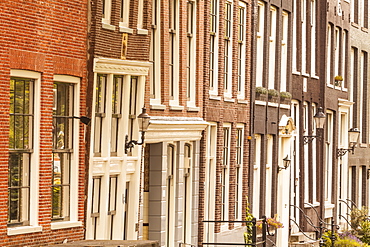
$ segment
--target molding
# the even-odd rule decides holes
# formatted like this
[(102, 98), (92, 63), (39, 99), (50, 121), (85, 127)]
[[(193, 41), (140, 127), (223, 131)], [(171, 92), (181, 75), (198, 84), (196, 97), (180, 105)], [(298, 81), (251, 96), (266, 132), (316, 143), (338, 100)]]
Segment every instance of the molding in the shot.
[(103, 22), (102, 24), (102, 28), (108, 30), (115, 31), (116, 27), (116, 26), (109, 24)]
[(82, 227), (83, 225), (81, 221), (66, 221), (64, 222), (53, 222), (49, 225), (51, 225), (51, 230), (63, 229), (68, 228), (78, 227)]
[(126, 33), (133, 34), (133, 29), (127, 27), (121, 26), (119, 28), (120, 33), (121, 32)]
[(140, 35), (148, 35), (149, 33), (150, 32), (146, 29), (137, 28), (137, 34)]
[(145, 143), (154, 143), (168, 141), (191, 141), (200, 140), (202, 136), (202, 131), (210, 124), (201, 118), (172, 117), (157, 117), (153, 116), (155, 117), (151, 117), (149, 129), (146, 133), (145, 138)]
[(19, 226), (21, 227), (7, 228), (7, 234), (8, 236), (15, 235), (25, 234), (29, 233), (42, 232), (42, 226)]
[(151, 65), (151, 63), (147, 62), (127, 60), (116, 59), (102, 58), (95, 58), (94, 61), (94, 72), (97, 73), (108, 73), (108, 74), (112, 73), (117, 74), (128, 75), (147, 76), (149, 72), (149, 69)]

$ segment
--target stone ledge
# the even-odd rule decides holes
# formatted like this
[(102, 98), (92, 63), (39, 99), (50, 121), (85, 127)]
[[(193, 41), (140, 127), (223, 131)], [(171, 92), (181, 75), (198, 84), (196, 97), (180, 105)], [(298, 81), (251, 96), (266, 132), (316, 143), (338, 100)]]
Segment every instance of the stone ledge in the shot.
[(83, 241), (78, 241), (69, 243), (54, 245), (48, 245), (50, 246), (59, 247), (63, 246), (76, 247), (158, 247), (159, 245), (158, 241), (154, 241), (134, 240), (81, 240)]

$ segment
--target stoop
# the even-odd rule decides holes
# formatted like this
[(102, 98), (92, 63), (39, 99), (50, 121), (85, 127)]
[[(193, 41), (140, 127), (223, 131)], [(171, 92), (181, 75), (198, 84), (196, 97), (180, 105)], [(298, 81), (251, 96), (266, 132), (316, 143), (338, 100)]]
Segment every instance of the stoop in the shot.
[(158, 241), (152, 241), (132, 240), (82, 240), (84, 241), (79, 241), (68, 243), (55, 245), (51, 245), (49, 246), (60, 247), (111, 247), (157, 247), (159, 246)]
[[(299, 232), (301, 233), (296, 233), (291, 235), (290, 238), (290, 247), (318, 247), (319, 245), (319, 240), (311, 240), (316, 238), (316, 233), (314, 232), (305, 232), (305, 233), (308, 237), (306, 237), (303, 233)], [(313, 239), (310, 239), (311, 237)], [(309, 236), (310, 238), (308, 238)]]

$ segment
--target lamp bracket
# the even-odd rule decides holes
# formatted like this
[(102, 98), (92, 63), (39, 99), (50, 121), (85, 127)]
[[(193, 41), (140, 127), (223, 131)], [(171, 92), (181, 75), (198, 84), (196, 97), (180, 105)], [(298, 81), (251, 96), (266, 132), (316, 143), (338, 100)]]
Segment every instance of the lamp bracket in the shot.
[(351, 151), (352, 154), (354, 154), (354, 150), (355, 146), (354, 146), (351, 148), (346, 149), (342, 148), (337, 148), (337, 157), (341, 157), (345, 155), (348, 151)]
[(303, 136), (304, 145), (311, 143), (312, 143), (312, 141), (316, 138), (321, 138), (318, 136)]
[(125, 154), (127, 154), (129, 149), (133, 148), (136, 145), (140, 145), (144, 144), (144, 139), (145, 133), (143, 132), (141, 132), (141, 141), (139, 142), (136, 140), (130, 140), (129, 142), (128, 137), (128, 136), (126, 133), (125, 140)]

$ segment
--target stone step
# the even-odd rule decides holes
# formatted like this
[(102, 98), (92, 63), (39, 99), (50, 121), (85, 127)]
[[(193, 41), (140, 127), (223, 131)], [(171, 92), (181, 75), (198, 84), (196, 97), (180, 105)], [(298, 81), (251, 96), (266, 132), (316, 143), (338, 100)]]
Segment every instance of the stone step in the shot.
[(316, 233), (314, 232), (305, 232), (304, 234), (301, 232), (297, 233), (291, 234), (290, 238), (290, 242), (295, 242), (300, 243), (313, 241), (315, 241), (311, 239), (316, 239)]

